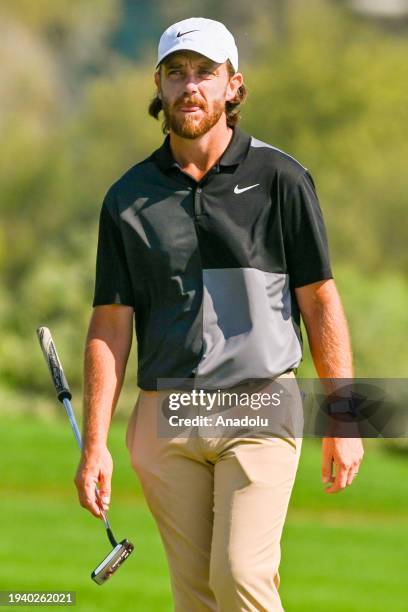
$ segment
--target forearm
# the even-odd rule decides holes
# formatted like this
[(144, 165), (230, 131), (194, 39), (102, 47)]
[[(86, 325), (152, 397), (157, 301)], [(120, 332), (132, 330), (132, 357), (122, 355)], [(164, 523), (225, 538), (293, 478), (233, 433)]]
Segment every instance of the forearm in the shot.
[[(306, 297), (305, 291), (301, 292), (300, 297), (303, 306), (302, 315), (308, 335), (310, 349), (318, 376), (322, 379), (322, 384), (327, 394), (334, 400), (342, 398), (350, 399), (350, 379), (354, 376), (351, 344), (348, 326), (339, 295), (333, 281), (330, 281), (319, 286)], [(358, 422), (343, 414), (340, 420), (335, 417), (328, 421), (328, 434), (343, 437), (359, 437)]]
[(106, 445), (111, 420), (119, 397), (123, 382), (132, 339), (132, 329), (130, 316), (118, 318), (106, 317), (104, 312), (98, 312), (91, 320), (85, 347), (84, 370), (84, 420), (83, 424), (84, 454), (90, 453), (95, 449)]
[(322, 286), (320, 296), (318, 292), (311, 306), (302, 315), (307, 332), (311, 353), (318, 376), (325, 379), (353, 378), (353, 364), (350, 337), (347, 323), (343, 308), (337, 291), (332, 289), (328, 291)]

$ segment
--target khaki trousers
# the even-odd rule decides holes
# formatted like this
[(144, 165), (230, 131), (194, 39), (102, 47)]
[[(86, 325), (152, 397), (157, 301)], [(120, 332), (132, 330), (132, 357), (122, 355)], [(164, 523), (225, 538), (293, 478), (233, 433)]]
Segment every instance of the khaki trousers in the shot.
[[(300, 402), (294, 402), (292, 418), (285, 423), (285, 435), (257, 437), (202, 437), (200, 433), (183, 437), (159, 437), (157, 433), (158, 402), (167, 395), (165, 391), (151, 392), (142, 390), (130, 419), (126, 439), (132, 465), (140, 480), (146, 500), (159, 529), (167, 557), (176, 612), (225, 612), (258, 611), (271, 612), (283, 610), (278, 590), (279, 586), (280, 541), (298, 465), (301, 450), (302, 438), (293, 436), (288, 425), (302, 418)], [(295, 375), (291, 372), (275, 380)]]

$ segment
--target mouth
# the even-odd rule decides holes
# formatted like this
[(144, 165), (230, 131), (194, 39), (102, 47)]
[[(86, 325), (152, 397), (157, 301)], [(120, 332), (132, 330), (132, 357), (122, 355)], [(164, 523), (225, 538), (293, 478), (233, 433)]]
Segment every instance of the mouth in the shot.
[(195, 113), (201, 110), (202, 110), (200, 106), (181, 106), (179, 110), (184, 113)]

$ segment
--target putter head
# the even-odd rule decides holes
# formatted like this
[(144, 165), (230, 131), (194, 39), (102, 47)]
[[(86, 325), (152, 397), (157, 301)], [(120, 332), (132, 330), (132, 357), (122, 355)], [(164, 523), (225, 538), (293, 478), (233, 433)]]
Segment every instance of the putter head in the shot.
[(91, 577), (96, 583), (100, 585), (110, 578), (110, 577), (128, 557), (134, 549), (134, 547), (132, 543), (126, 539), (124, 539), (114, 547), (110, 554), (104, 559), (92, 573)]

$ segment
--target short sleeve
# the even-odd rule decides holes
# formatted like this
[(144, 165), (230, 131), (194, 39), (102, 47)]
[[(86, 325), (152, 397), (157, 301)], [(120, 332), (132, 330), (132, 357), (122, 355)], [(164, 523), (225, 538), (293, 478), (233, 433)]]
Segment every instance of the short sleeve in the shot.
[(120, 230), (110, 210), (108, 206), (109, 198), (109, 191), (103, 203), (100, 215), (96, 265), (95, 286), (93, 302), (93, 306), (113, 304), (120, 304), (134, 307), (134, 300), (131, 281), (122, 237)]
[(284, 207), (284, 234), (285, 254), (291, 287), (299, 287), (322, 280), (333, 278), (330, 261), (326, 229), (321, 209), (316, 192), (313, 180), (309, 172), (305, 170), (297, 181), (295, 186), (289, 192)]

